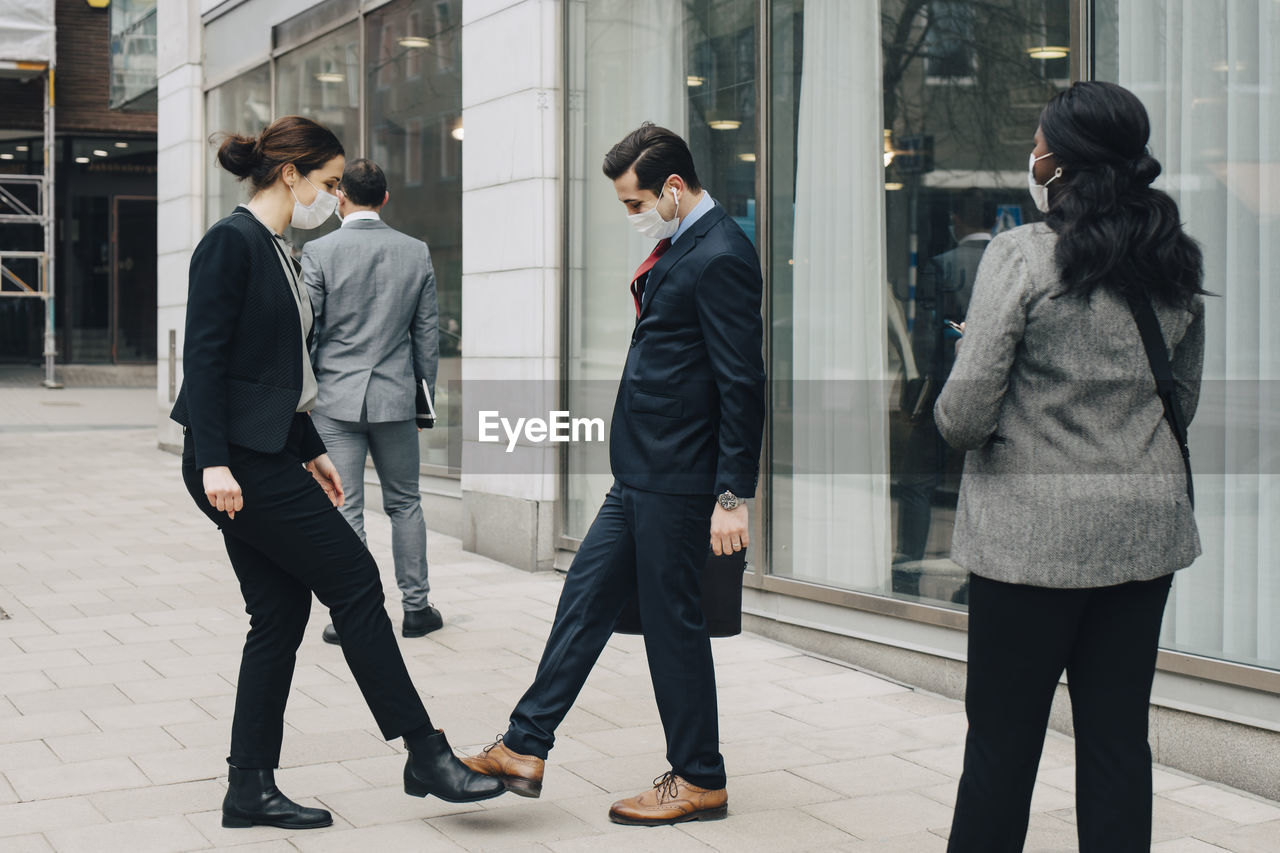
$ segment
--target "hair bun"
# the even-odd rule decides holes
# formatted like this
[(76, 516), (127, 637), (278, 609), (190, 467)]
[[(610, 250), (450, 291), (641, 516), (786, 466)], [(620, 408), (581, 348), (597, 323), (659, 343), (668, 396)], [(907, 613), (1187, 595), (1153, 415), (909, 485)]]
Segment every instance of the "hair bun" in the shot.
[(222, 168), (239, 178), (249, 177), (259, 168), (263, 161), (263, 156), (260, 138), (250, 137), (237, 134), (226, 134), (218, 149), (217, 158)]
[(1129, 170), (1135, 181), (1144, 187), (1150, 186), (1159, 176), (1162, 172), (1162, 167), (1156, 159), (1148, 155), (1143, 155), (1129, 163)]

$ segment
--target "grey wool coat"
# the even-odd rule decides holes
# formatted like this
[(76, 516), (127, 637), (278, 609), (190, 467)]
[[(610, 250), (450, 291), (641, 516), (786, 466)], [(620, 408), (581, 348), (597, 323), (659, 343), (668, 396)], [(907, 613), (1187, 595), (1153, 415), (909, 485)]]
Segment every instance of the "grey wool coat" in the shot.
[[(1100, 587), (1160, 577), (1191, 564), (1202, 550), (1187, 493), (1183, 461), (1163, 410), (1138, 329), (1124, 298), (1102, 288), (1087, 299), (1064, 296), (1054, 256), (1057, 236), (1043, 223), (1003, 232), (991, 242), (979, 269), (956, 363), (934, 408), (940, 435), (952, 446), (966, 451), (951, 559), (975, 574), (998, 581), (1056, 588)], [(1189, 424), (1197, 407), (1204, 349), (1203, 303), (1197, 300), (1191, 310), (1154, 305), (1177, 383), (1177, 395)]]
[(302, 257), (303, 276), (316, 317), (311, 353), (319, 390), (314, 411), (333, 419), (358, 422), (366, 409), (369, 423), (410, 420), (415, 417), (415, 380), (425, 380), (434, 393), (438, 361), (438, 314), (435, 275), (427, 245), (388, 226), (380, 220), (357, 220), (305, 245)]

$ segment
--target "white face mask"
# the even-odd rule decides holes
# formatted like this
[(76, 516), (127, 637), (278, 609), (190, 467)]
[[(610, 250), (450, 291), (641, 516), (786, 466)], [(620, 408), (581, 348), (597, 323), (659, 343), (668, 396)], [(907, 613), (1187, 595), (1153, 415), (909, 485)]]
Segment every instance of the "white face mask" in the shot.
[(323, 224), (336, 210), (339, 200), (336, 195), (327, 192), (317, 187), (304, 176), (302, 177), (316, 189), (316, 197), (310, 205), (301, 205), (291, 186), (289, 191), (294, 195), (295, 203), (290, 224), (295, 228), (302, 230), (311, 230)]
[(1034, 172), (1034, 165), (1040, 160), (1052, 156), (1052, 152), (1037, 158), (1032, 151), (1029, 161), (1028, 179), (1029, 191), (1038, 210), (1042, 213), (1048, 213), (1050, 208), (1048, 186), (1063, 175), (1062, 167), (1057, 168), (1052, 178), (1043, 185), (1037, 183)]
[(639, 233), (647, 237), (660, 240), (672, 237), (679, 230), (680, 220), (678, 211), (679, 203), (679, 192), (673, 186), (671, 190), (676, 203), (676, 211), (671, 220), (664, 219), (657, 208), (662, 198), (662, 191), (660, 190), (658, 201), (652, 208), (637, 214), (629, 215), (628, 220)]

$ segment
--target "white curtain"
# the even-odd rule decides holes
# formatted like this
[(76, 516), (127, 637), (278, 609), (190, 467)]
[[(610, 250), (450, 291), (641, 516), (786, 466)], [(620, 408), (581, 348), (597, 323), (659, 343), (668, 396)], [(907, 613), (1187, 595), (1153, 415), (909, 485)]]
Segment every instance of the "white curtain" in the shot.
[(795, 399), (793, 505), (794, 575), (840, 586), (883, 589), (890, 560), (887, 438), (885, 283), (881, 75), (878, 3), (837, 0), (807, 0), (804, 8), (803, 59), (796, 156), (797, 165), (794, 240), (794, 361)]
[[(568, 404), (574, 415), (609, 418), (634, 316), (627, 278), (653, 249), (654, 241), (642, 237), (628, 225), (613, 187), (600, 170), (605, 154), (626, 134), (648, 120), (686, 136), (688, 105), (685, 39), (686, 0), (573, 0), (570, 5), (573, 60), (567, 106), (571, 113), (569, 146), (576, 159), (570, 170), (570, 287), (569, 302)], [(568, 534), (582, 536), (612, 483), (606, 443), (575, 444), (568, 453)]]
[(1198, 522), (1205, 552), (1196, 565), (1178, 575), (1161, 643), (1177, 649), (1280, 669), (1280, 478), (1276, 477), (1280, 398), (1270, 387), (1280, 378), (1280, 80), (1280, 4), (1271, 0), (1119, 0), (1119, 82), (1140, 95), (1152, 117), (1151, 148), (1166, 169), (1160, 185), (1175, 196), (1189, 232), (1202, 243), (1206, 264), (1206, 288), (1219, 296), (1207, 298), (1206, 387), (1190, 440), (1196, 474)]

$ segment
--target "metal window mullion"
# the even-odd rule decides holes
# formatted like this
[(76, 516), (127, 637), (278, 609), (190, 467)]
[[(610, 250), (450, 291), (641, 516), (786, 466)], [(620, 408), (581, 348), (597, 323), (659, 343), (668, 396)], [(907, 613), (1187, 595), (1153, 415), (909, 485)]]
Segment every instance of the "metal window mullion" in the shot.
[[(759, 0), (758, 10), (756, 66), (757, 90), (757, 148), (756, 175), (757, 246), (763, 277), (763, 355), (766, 377), (771, 376), (773, 348), (772, 321), (773, 317), (771, 261), (772, 255), (772, 178), (770, 165), (772, 81), (770, 72), (772, 45), (772, 0)], [(770, 572), (773, 535), (772, 445), (773, 441), (773, 382), (766, 380), (765, 387), (765, 411), (770, 414), (765, 419), (761, 454), (759, 484), (757, 490), (761, 541), (756, 549), (758, 563), (747, 576), (757, 579)]]

